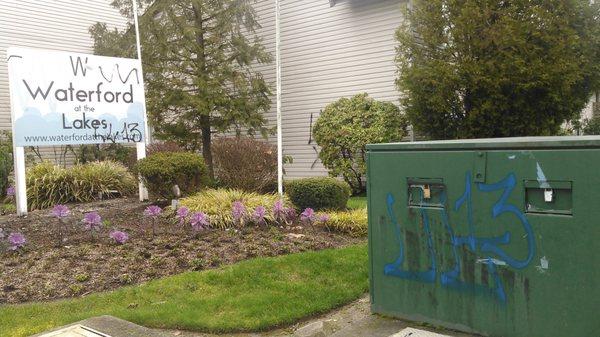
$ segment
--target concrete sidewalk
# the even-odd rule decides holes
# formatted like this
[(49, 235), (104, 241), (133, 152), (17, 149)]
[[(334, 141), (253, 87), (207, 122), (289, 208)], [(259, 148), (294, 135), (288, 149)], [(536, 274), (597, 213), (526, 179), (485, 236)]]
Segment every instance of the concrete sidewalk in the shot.
[(359, 300), (324, 315), (307, 320), (288, 327), (265, 332), (253, 333), (213, 334), (173, 330), (150, 329), (110, 316), (101, 316), (92, 318), (42, 334), (36, 335), (36, 337), (392, 337), (403, 337), (407, 336), (416, 337), (475, 337), (473, 335), (421, 326), (417, 323), (383, 317), (370, 314), (368, 295)]

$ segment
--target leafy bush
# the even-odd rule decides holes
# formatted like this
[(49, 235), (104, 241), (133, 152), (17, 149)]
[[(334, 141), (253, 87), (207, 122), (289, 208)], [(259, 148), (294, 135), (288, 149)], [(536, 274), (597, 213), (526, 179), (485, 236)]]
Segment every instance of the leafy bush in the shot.
[(121, 144), (113, 143), (109, 144), (92, 144), (79, 146), (76, 154), (78, 163), (83, 164), (99, 161), (108, 161), (106, 160), (117, 162), (122, 164), (129, 169), (132, 169), (137, 161), (136, 151), (136, 147), (127, 147)]
[(413, 2), (396, 34), (397, 87), (400, 91), (401, 103), (415, 130), (422, 135), (432, 139), (451, 139), (554, 135), (565, 121), (576, 119), (589, 100), (593, 90), (600, 87), (600, 20), (600, 4), (596, 1), (542, 1), (535, 4), (528, 0), (504, 1), (485, 1), (471, 0), (461, 1), (429, 0)]
[(593, 117), (590, 119), (585, 119), (583, 122), (583, 133), (586, 135), (600, 135), (600, 117)]
[(285, 190), (290, 199), (295, 206), (300, 209), (310, 208), (317, 210), (327, 209), (340, 210), (345, 209), (351, 190), (348, 184), (334, 178), (326, 177), (316, 177), (314, 178), (307, 178), (287, 181), (285, 185)]
[(356, 237), (362, 237), (367, 235), (368, 231), (368, 223), (367, 208), (360, 208), (347, 211), (331, 212), (327, 213), (329, 219), (321, 224), (329, 230), (347, 233)]
[(5, 196), (7, 187), (9, 186), (9, 177), (12, 170), (13, 163), (12, 158), (12, 143), (10, 134), (5, 132), (6, 133), (0, 133), (0, 199)]
[(234, 138), (220, 138), (215, 140), (212, 145), (212, 151), (215, 171), (215, 175), (222, 187), (257, 192), (265, 192), (277, 185), (277, 149), (274, 145), (261, 141), (246, 137), (236, 137)]
[[(273, 207), (277, 201), (281, 200), (278, 194), (260, 194), (252, 192), (247, 192), (239, 190), (221, 189), (208, 189), (197, 194), (180, 200), (180, 205), (189, 208), (190, 211), (206, 213), (210, 218), (210, 223), (212, 227), (221, 228), (230, 228), (236, 226), (232, 212), (234, 203), (244, 205), (247, 215), (250, 217), (257, 207), (263, 206), (266, 210), (264, 217), (265, 223), (274, 223)], [(289, 206), (290, 204), (286, 197), (283, 201), (284, 206)]]
[(407, 122), (404, 116), (393, 103), (376, 101), (365, 93), (356, 95), (351, 98), (343, 98), (326, 106), (315, 124), (313, 133), (316, 141), (321, 148), (319, 157), (331, 176), (336, 177), (341, 176), (351, 187), (354, 193), (359, 193), (365, 190), (366, 156), (365, 145), (371, 143), (376, 143), (400, 141), (406, 134)]
[(115, 191), (122, 195), (128, 195), (135, 192), (137, 185), (135, 177), (121, 164), (109, 161), (81, 164), (68, 168), (63, 168), (48, 162), (42, 162), (28, 169), (26, 175), (28, 204), (31, 209), (37, 209), (46, 208), (58, 204), (73, 202), (85, 202), (95, 200), (99, 193), (110, 195)]
[(202, 157), (197, 154), (186, 152), (157, 152), (139, 161), (136, 167), (150, 193), (156, 197), (170, 199), (176, 197), (172, 189), (176, 184), (180, 189), (181, 195), (185, 196), (197, 191), (202, 187), (209, 185), (209, 180), (207, 168)]

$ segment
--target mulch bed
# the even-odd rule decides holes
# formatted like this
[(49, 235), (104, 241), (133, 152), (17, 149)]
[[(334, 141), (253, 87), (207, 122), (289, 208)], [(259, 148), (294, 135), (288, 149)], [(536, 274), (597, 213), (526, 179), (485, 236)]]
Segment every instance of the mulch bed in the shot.
[[(113, 289), (187, 271), (208, 269), (254, 257), (270, 256), (343, 246), (363, 241), (344, 234), (329, 232), (321, 228), (295, 226), (291, 227), (248, 227), (241, 230), (207, 229), (196, 235), (188, 229), (180, 228), (173, 219), (161, 219), (156, 235), (152, 236), (149, 220), (143, 216), (143, 210), (150, 204), (131, 199), (114, 199), (70, 206), (71, 213), (67, 221), (70, 233), (61, 245), (58, 233), (58, 220), (50, 215), (50, 210), (33, 211), (26, 218), (19, 218), (14, 215), (0, 216), (0, 227), (6, 232), (20, 231), (28, 239), (25, 248), (19, 252), (5, 251), (0, 252), (0, 304), (47, 300), (81, 296), (95, 292)], [(83, 213), (97, 210), (102, 218), (110, 222), (95, 240), (91, 240), (90, 233), (83, 229)], [(107, 234), (113, 227), (127, 232), (131, 239), (123, 245), (114, 244)]]

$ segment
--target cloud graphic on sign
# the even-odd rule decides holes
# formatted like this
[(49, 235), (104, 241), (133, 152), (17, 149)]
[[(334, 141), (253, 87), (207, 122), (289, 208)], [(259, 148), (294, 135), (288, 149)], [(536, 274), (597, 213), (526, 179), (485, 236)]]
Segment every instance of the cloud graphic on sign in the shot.
[[(140, 135), (144, 133), (144, 108), (142, 103), (138, 102), (134, 102), (128, 108), (126, 117), (118, 119), (113, 115), (106, 113), (93, 117), (87, 115), (86, 118), (103, 119), (111, 126), (107, 129), (71, 129), (63, 129), (63, 115), (55, 112), (51, 112), (42, 116), (38, 108), (30, 107), (24, 109), (22, 116), (15, 121), (15, 135), (17, 135), (15, 142), (17, 146), (29, 146), (33, 145), (32, 139), (39, 137), (45, 137), (63, 135), (67, 136), (74, 135), (84, 136), (97, 134), (102, 136), (115, 135), (115, 133), (122, 134), (125, 127), (130, 131), (133, 127)], [(60, 145), (66, 143), (57, 140), (55, 141), (48, 139), (42, 144), (49, 145)], [(66, 118), (64, 123), (68, 126), (72, 125), (73, 119)], [(113, 140), (107, 139), (106, 142), (110, 142)], [(84, 143), (95, 143), (89, 141)], [(55, 130), (62, 130), (57, 133)]]

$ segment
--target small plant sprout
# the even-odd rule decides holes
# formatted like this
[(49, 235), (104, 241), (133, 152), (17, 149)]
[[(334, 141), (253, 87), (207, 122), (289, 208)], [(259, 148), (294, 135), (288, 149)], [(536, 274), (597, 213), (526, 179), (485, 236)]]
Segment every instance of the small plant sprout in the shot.
[(240, 227), (244, 225), (244, 219), (246, 215), (246, 208), (244, 204), (240, 201), (234, 201), (232, 205), (232, 213), (234, 224)]
[(191, 226), (194, 231), (200, 231), (205, 229), (210, 225), (210, 221), (209, 216), (202, 212), (196, 212), (191, 215), (190, 222)]
[(176, 214), (176, 216), (179, 221), (179, 225), (182, 227), (185, 222), (188, 216), (190, 211), (189, 208), (188, 208), (184, 206), (177, 209)]
[(114, 240), (114, 242), (118, 244), (122, 244), (126, 243), (129, 239), (129, 235), (122, 231), (114, 230), (110, 232), (109, 237)]
[(162, 210), (159, 206), (153, 205), (147, 207), (144, 211), (144, 215), (150, 218), (152, 222), (152, 231), (153, 237), (156, 233), (156, 222), (159, 216), (162, 212)]
[(306, 208), (300, 215), (300, 219), (303, 223), (307, 224), (312, 225), (315, 219), (315, 211), (311, 208)]
[(102, 219), (98, 212), (94, 211), (92, 212), (86, 213), (83, 220), (84, 224), (84, 228), (90, 232), (92, 236), (92, 240), (94, 237), (94, 233), (100, 230), (102, 226)]
[(263, 206), (259, 206), (257, 207), (256, 207), (252, 216), (254, 222), (260, 225), (262, 225), (266, 223), (265, 217), (267, 212), (266, 208)]
[(15, 233), (11, 233), (8, 237), (9, 249), (15, 251), (20, 248), (21, 248), (25, 245), (26, 241), (25, 236), (22, 234), (18, 232), (13, 232)]
[(59, 204), (54, 206), (53, 210), (51, 211), (51, 215), (57, 218), (59, 222), (59, 238), (60, 240), (59, 245), (61, 245), (66, 239), (67, 226), (64, 220), (64, 219), (70, 215), (70, 211), (68, 207), (65, 205)]

